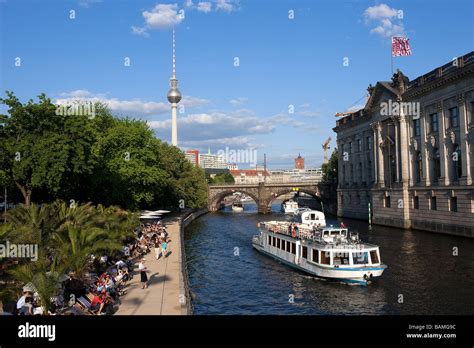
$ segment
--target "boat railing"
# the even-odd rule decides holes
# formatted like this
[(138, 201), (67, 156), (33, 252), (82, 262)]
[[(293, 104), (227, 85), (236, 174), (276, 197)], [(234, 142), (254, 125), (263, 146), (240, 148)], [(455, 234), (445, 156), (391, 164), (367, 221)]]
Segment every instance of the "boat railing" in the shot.
[[(331, 245), (331, 248), (339, 249), (348, 248), (361, 249), (363, 246), (359, 239), (358, 233), (351, 232), (348, 237), (341, 238), (341, 236), (323, 236), (323, 229), (314, 229), (310, 227), (306, 227), (301, 225), (296, 226), (288, 222), (275, 223), (261, 222), (259, 225), (272, 232), (290, 236), (293, 237), (297, 237), (302, 240), (309, 240), (323, 244)], [(362, 244), (368, 245), (366, 242)], [(292, 229), (295, 229), (293, 233)]]

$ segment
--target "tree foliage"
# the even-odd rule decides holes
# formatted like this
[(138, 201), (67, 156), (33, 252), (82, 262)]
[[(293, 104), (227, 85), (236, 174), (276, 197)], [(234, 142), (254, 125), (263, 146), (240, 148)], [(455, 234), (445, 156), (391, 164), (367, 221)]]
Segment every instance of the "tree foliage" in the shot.
[(334, 150), (328, 162), (322, 165), (323, 177), (323, 181), (331, 183), (337, 184), (338, 176), (338, 154), (337, 149), (334, 149)]
[(8, 107), (8, 115), (0, 115), (0, 184), (19, 191), (27, 207), (32, 202), (51, 202), (57, 199), (78, 202), (92, 202), (96, 204), (115, 205), (128, 209), (176, 208), (183, 202), (186, 207), (203, 207), (207, 205), (207, 189), (204, 173), (190, 164), (179, 149), (169, 145), (156, 138), (153, 132), (144, 121), (114, 117), (104, 104), (95, 104), (95, 118), (84, 115), (64, 115), (56, 113), (56, 106), (43, 94), (39, 96), (37, 104), (31, 100), (24, 104), (11, 92), (7, 92), (7, 98), (0, 101)]

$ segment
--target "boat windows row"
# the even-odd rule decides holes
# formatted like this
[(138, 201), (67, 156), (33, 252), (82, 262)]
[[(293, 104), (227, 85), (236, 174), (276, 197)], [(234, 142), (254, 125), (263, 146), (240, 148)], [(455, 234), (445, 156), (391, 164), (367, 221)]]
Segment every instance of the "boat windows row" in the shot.
[[(332, 265), (336, 266), (343, 265), (379, 264), (380, 262), (377, 250), (365, 251), (344, 252), (319, 250), (302, 246), (301, 249), (301, 254), (302, 258), (315, 263), (326, 265)], [(267, 241), (268, 245), (276, 248), (296, 255), (296, 243), (269, 235)], [(331, 260), (331, 255), (332, 257), (332, 263)]]

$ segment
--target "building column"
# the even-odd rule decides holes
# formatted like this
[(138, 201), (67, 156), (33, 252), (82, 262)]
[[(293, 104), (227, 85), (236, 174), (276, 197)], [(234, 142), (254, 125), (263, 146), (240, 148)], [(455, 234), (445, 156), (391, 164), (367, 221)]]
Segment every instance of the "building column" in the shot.
[(342, 188), (343, 184), (344, 184), (343, 179), (343, 161), (344, 143), (340, 142), (342, 141), (337, 141), (338, 151), (338, 188)]
[(460, 179), (460, 185), (472, 185), (472, 177), (469, 151), (469, 147), (467, 143), (468, 128), (467, 127), (468, 123), (467, 116), (467, 111), (464, 94), (460, 94), (457, 99), (458, 103), (458, 108), (460, 124), (460, 140), (462, 165), (462, 176)]
[(373, 132), (372, 146), (373, 156), (373, 171), (372, 175), (373, 175), (374, 186), (378, 185), (378, 175), (377, 152), (377, 148), (378, 144), (377, 139), (377, 128), (376, 123), (372, 123), (371, 125)]
[(400, 148), (398, 136), (399, 132), (398, 133), (399, 125), (397, 121), (396, 119), (397, 118), (393, 119), (394, 127), (395, 148), (395, 152), (396, 172), (396, 181), (397, 183), (400, 182), (400, 173), (399, 156), (399, 152)]
[(440, 169), (441, 175), (439, 179), (439, 186), (448, 186), (450, 182), (448, 167), (448, 158), (449, 154), (446, 145), (447, 141), (446, 140), (445, 131), (446, 123), (444, 115), (443, 103), (442, 101), (437, 104), (438, 121), (438, 125), (439, 131), (438, 133), (439, 137), (438, 146), (440, 154)]
[(422, 157), (422, 165), (423, 165), (421, 182), (423, 186), (430, 186), (430, 181), (429, 152), (427, 144), (427, 128), (425, 115), (426, 115), (424, 110), (420, 112), (420, 130), (421, 144), (419, 144)]
[(406, 116), (402, 114), (399, 118), (400, 128), (400, 143), (401, 165), (401, 180), (404, 184), (409, 182), (410, 177), (409, 172), (410, 165), (408, 155), (409, 150), (408, 145), (408, 138), (407, 121)]
[(381, 122), (377, 122), (377, 126), (376, 130), (377, 138), (376, 148), (377, 154), (378, 179), (378, 183), (380, 187), (385, 187), (384, 168), (384, 161), (382, 147), (383, 142), (382, 135), (382, 126)]

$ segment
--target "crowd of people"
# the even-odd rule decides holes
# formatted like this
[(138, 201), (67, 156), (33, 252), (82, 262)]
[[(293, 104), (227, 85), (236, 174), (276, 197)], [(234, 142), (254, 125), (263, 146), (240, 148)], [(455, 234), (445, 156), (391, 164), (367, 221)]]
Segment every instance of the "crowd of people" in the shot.
[[(51, 304), (48, 309), (48, 315), (98, 315), (111, 314), (115, 312), (120, 302), (120, 297), (126, 294), (126, 284), (133, 276), (134, 260), (140, 259), (139, 267), (142, 289), (148, 286), (147, 270), (144, 256), (154, 250), (156, 260), (167, 256), (169, 239), (165, 227), (160, 222), (142, 224), (135, 232), (135, 236), (125, 241), (122, 251), (112, 256), (106, 255), (92, 255), (89, 269), (85, 277), (79, 277), (72, 272), (59, 281), (57, 297), (51, 298)], [(27, 284), (23, 289), (22, 294), (16, 303), (16, 307), (8, 310), (4, 304), (4, 311), (18, 315), (43, 315), (43, 307), (33, 284)]]

